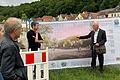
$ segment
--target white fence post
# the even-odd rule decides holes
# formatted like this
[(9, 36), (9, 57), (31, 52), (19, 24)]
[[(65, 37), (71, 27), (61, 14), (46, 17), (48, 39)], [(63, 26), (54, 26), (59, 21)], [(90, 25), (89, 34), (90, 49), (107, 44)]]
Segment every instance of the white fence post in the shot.
[[(27, 65), (27, 72), (28, 80), (33, 80), (33, 65), (29, 65), (28, 67)], [(28, 50), (31, 51), (31, 49)]]
[(48, 63), (48, 47), (45, 49), (47, 50), (46, 53), (46, 63), (44, 65), (44, 78), (46, 78), (46, 80), (49, 80), (49, 76)]
[[(40, 77), (41, 74), (41, 70), (40, 72), (41, 67), (40, 69), (40, 64), (37, 64), (36, 67), (36, 80), (41, 80), (41, 75)], [(40, 48), (38, 48), (38, 51), (40, 51)]]
[(28, 80), (33, 80), (33, 67), (34, 66), (30, 65), (28, 67), (27, 65), (27, 70)]

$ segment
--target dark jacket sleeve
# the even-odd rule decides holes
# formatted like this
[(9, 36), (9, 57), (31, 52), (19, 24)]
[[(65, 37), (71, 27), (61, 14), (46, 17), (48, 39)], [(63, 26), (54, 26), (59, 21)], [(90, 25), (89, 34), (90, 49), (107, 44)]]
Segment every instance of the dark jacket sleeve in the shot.
[(14, 50), (14, 46), (8, 46), (2, 50), (3, 54), (1, 62), (1, 72), (3, 76), (5, 79), (6, 80), (21, 80), (21, 78), (15, 74), (15, 69), (14, 71), (15, 66), (14, 68), (15, 64), (15, 56), (14, 52), (15, 54)]
[(103, 29), (102, 35), (102, 39), (99, 43), (99, 45), (104, 45), (107, 40), (106, 35), (106, 33)]
[(35, 36), (30, 32), (27, 33), (27, 38), (29, 42), (33, 42), (34, 41), (35, 43)]
[(78, 37), (80, 38), (78, 39), (87, 39), (91, 37), (92, 31), (87, 35)]

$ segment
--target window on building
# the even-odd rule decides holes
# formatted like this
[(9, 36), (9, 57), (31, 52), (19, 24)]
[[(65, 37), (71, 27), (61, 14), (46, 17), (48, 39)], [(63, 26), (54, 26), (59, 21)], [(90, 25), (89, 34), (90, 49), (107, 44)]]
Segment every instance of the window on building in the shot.
[(113, 14), (111, 14), (111, 17), (113, 17)]
[(119, 17), (119, 14), (117, 14), (117, 17)]

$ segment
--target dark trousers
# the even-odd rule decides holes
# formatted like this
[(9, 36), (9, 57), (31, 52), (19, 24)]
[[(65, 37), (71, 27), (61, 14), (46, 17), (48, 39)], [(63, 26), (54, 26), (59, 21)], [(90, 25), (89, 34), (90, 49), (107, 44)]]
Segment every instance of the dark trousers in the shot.
[(100, 70), (103, 70), (104, 59), (104, 55), (102, 54), (97, 54), (95, 50), (92, 50), (92, 58), (91, 67), (94, 68), (96, 67), (96, 59), (98, 55), (99, 64)]

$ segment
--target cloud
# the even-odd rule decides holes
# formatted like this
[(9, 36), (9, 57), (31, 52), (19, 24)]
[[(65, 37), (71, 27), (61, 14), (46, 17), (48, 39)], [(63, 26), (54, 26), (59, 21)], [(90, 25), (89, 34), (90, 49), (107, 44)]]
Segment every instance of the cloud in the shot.
[(30, 3), (34, 1), (39, 1), (37, 0), (0, 0), (0, 5), (2, 6), (6, 6), (10, 5), (8, 6), (15, 5), (13, 6), (20, 5), (22, 3)]

